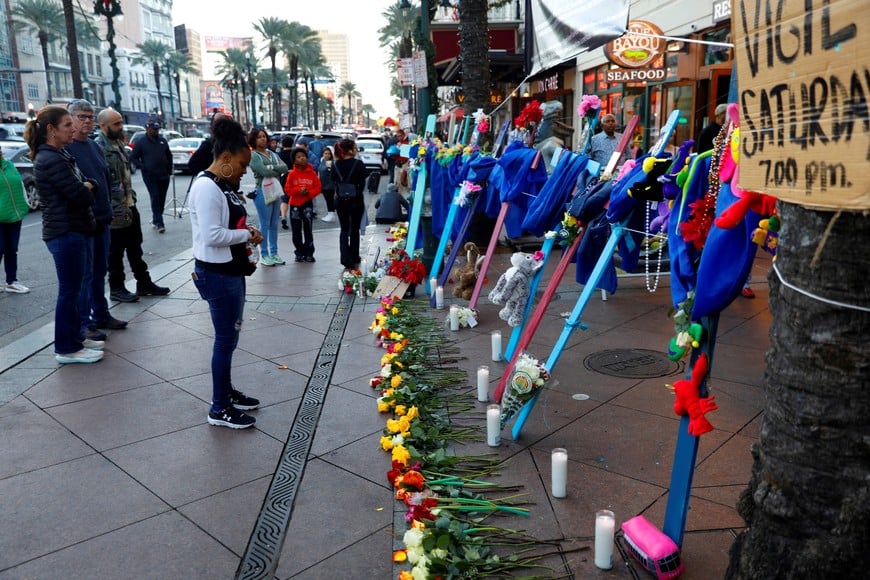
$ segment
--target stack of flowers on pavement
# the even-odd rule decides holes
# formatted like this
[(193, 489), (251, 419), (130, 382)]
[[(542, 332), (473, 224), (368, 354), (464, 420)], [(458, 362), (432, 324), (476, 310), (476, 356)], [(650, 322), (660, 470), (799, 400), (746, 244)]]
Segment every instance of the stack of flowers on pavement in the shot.
[(425, 267), (421, 259), (415, 255), (412, 259), (405, 250), (398, 250), (390, 256), (390, 260), (386, 268), (386, 275), (395, 277), (403, 281), (413, 285), (419, 284), (425, 279), (426, 273)]
[(518, 357), (514, 366), (510, 380), (502, 396), (501, 405), (500, 425), (503, 430), (505, 425), (523, 406), (529, 400), (533, 397), (538, 390), (542, 389), (550, 378), (549, 372), (538, 360), (523, 351)]
[(541, 560), (555, 553), (557, 549), (518, 532), (493, 525), (492, 517), (497, 514), (528, 516), (517, 486), (498, 485), (488, 481), (503, 464), (494, 454), (457, 456), (449, 451), (456, 446), (481, 440), (480, 413), (476, 408), (474, 396), (467, 387), (465, 371), (450, 365), (456, 362), (459, 351), (449, 343), (441, 328), (428, 314), (428, 306), (397, 298), (383, 298), (370, 327), (378, 342), (386, 351), (381, 360), (381, 371), (370, 380), (371, 386), (379, 391), (378, 411), (389, 415), (379, 444), (391, 457), (391, 467), (387, 474), (408, 526), (404, 534), (397, 530), (403, 541), (393, 553), (393, 561), (403, 568), (398, 575), (399, 580), (496, 576), (511, 575), (511, 570), (539, 568), (550, 572), (545, 576), (525, 576), (529, 578), (553, 577), (554, 570), (544, 565)]
[(361, 286), (367, 296), (371, 296), (377, 287), (380, 280), (383, 276), (383, 271), (379, 270), (368, 272), (364, 274), (361, 270), (344, 270), (339, 281), (339, 289), (346, 293), (359, 293)]
[[(460, 328), (472, 328), (478, 325), (477, 318), (479, 313), (475, 310), (467, 307), (458, 307), (458, 319)], [(449, 325), (450, 319), (450, 315), (448, 314), (445, 319), (445, 323)]]

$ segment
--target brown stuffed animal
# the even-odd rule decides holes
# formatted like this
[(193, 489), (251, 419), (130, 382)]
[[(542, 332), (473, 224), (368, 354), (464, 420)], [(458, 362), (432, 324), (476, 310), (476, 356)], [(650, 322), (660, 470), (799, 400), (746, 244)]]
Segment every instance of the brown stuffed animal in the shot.
[(452, 276), (456, 284), (453, 289), (453, 295), (466, 300), (470, 300), (475, 285), (478, 277), (479, 269), (482, 258), (479, 248), (472, 242), (467, 242), (464, 247), (466, 251), (467, 261), (466, 265), (462, 268), (455, 268)]

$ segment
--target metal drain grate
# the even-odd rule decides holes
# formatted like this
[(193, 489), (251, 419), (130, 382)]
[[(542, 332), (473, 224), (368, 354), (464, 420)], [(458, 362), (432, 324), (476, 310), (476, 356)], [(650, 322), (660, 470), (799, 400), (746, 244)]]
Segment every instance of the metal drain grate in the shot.
[(591, 354), (584, 359), (584, 366), (592, 371), (611, 376), (626, 378), (651, 378), (662, 377), (676, 374), (682, 370), (682, 365), (669, 359), (664, 353), (646, 349), (610, 349)]
[(273, 578), (278, 564), (278, 560), (285, 538), (295, 499), (323, 406), (341, 342), (355, 299), (354, 294), (342, 294), (308, 382), (261, 510), (236, 574), (237, 579)]

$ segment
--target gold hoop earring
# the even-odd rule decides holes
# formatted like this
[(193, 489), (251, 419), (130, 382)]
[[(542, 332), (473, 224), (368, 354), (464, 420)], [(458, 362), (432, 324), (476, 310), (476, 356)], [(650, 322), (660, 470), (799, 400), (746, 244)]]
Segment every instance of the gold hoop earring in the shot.
[[(219, 167), (220, 175), (223, 179), (229, 179), (233, 174), (233, 168), (231, 164), (227, 163), (224, 163)], [(229, 167), (229, 171), (225, 173), (225, 168)]]

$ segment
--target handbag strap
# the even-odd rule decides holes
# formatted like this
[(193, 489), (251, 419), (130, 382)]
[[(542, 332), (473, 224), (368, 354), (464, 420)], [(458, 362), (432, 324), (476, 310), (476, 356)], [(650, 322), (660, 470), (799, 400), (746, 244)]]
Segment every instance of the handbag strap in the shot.
[(333, 165), (336, 172), (337, 173), (339, 178), (339, 182), (342, 183), (344, 182), (344, 178), (340, 171), (340, 170), (336, 161)]

